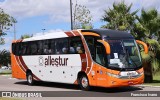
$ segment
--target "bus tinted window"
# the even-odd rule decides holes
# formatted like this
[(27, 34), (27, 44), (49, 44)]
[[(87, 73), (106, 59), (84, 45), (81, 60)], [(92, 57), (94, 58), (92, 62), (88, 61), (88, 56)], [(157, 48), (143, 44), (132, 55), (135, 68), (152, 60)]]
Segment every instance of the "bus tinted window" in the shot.
[(31, 55), (36, 55), (37, 53), (37, 43), (35, 42), (31, 42)]
[(105, 66), (106, 65), (106, 61), (105, 58), (106, 60), (104, 53), (105, 55), (105, 46), (104, 48), (103, 44), (97, 42), (96, 49), (96, 62), (101, 65)]
[(85, 53), (84, 47), (83, 46), (82, 41), (80, 37), (74, 37), (70, 38), (65, 38), (53, 39), (45, 40), (31, 41), (27, 42), (13, 43), (12, 46), (12, 50), (13, 54), (20, 56), (27, 55), (42, 55), (59, 54), (78, 54)]
[(84, 53), (84, 48), (80, 37), (75, 37), (70, 39), (70, 44), (69, 42), (70, 46), (69, 49), (69, 53), (72, 54), (78, 53), (79, 54)]
[(38, 50), (37, 51), (37, 55), (39, 55), (43, 54), (43, 41), (37, 41), (37, 46)]
[(49, 40), (49, 54), (55, 54), (55, 40)]
[(19, 43), (16, 43), (15, 52), (16, 55), (19, 55), (19, 51), (20, 53), (19, 48), (20, 47)]
[(95, 60), (95, 47), (94, 43), (95, 45), (94, 41), (94, 37), (86, 36), (85, 38), (89, 49), (93, 60), (94, 58)]
[(56, 49), (55, 50), (56, 54), (67, 54), (68, 52), (68, 39), (66, 38), (62, 39), (56, 39), (55, 42), (56, 46), (55, 47)]
[(16, 44), (15, 43), (12, 43), (12, 52), (15, 56), (16, 54), (15, 55)]
[(21, 43), (21, 55), (26, 55), (27, 51), (27, 46), (29, 45), (25, 42), (23, 43)]
[(49, 54), (49, 40), (44, 40), (43, 43), (43, 54), (45, 55)]

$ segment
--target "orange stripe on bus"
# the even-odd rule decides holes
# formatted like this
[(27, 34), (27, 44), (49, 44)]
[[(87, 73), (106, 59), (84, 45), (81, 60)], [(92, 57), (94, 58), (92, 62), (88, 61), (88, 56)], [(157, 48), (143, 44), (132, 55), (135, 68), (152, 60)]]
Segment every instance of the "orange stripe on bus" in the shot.
[(26, 72), (26, 70), (22, 65), (21, 67), (20, 61), (18, 56), (14, 56), (16, 57), (17, 65), (20, 66), (21, 69), (25, 72)]
[(84, 54), (80, 54), (82, 66), (81, 71), (86, 71), (87, 63), (86, 55)]
[[(22, 57), (23, 56), (18, 57), (20, 58), (21, 63), (26, 70), (29, 69), (25, 63)], [(35, 78), (35, 79), (40, 81), (41, 79), (37, 77), (34, 73), (32, 73), (34, 78)]]
[(75, 36), (70, 32), (65, 32), (65, 34), (69, 37)]
[(80, 36), (79, 32), (74, 30), (75, 31), (71, 31), (76, 35), (74, 36)]
[[(80, 36), (84, 46), (87, 58), (88, 65), (86, 66), (85, 71), (87, 75), (91, 69), (92, 65), (91, 67), (92, 61), (91, 56), (88, 49), (87, 50), (88, 47), (86, 43), (85, 44), (85, 40), (83, 36), (84, 35), (79, 35), (82, 34), (77, 31), (73, 31), (73, 32), (76, 36)], [(84, 69), (83, 67), (82, 69)]]

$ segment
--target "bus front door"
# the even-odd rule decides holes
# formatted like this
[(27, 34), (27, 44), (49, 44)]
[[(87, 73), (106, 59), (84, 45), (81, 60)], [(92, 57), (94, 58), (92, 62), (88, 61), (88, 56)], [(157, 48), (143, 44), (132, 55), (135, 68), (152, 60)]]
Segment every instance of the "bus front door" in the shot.
[(96, 64), (96, 70), (97, 82), (97, 86), (104, 86), (106, 81), (107, 81), (106, 76), (106, 72), (105, 74), (106, 70), (105, 72), (106, 68), (105, 69), (106, 61), (106, 57), (105, 48), (103, 44), (98, 42), (97, 41), (96, 50), (96, 59), (95, 57)]

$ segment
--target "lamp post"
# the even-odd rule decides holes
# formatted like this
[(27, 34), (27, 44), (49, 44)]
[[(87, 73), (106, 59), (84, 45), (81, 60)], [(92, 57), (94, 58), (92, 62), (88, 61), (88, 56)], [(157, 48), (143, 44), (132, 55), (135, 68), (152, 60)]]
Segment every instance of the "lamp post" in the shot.
[(73, 25), (72, 12), (72, 0), (70, 0), (70, 11), (71, 23), (71, 30), (73, 30)]
[(47, 29), (42, 29), (42, 32), (44, 36), (44, 31)]
[(16, 40), (16, 28), (15, 23), (13, 24), (14, 30), (14, 40)]

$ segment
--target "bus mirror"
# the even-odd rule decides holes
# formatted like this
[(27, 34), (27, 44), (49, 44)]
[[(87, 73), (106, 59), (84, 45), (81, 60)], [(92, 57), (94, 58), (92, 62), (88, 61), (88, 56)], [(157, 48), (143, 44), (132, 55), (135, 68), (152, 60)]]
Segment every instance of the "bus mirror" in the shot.
[(148, 53), (148, 48), (147, 44), (139, 40), (136, 40), (136, 42), (144, 47), (144, 51), (147, 55)]
[(105, 46), (106, 51), (106, 55), (107, 53), (109, 55), (111, 52), (110, 46), (108, 42), (101, 40), (96, 40), (101, 43)]

